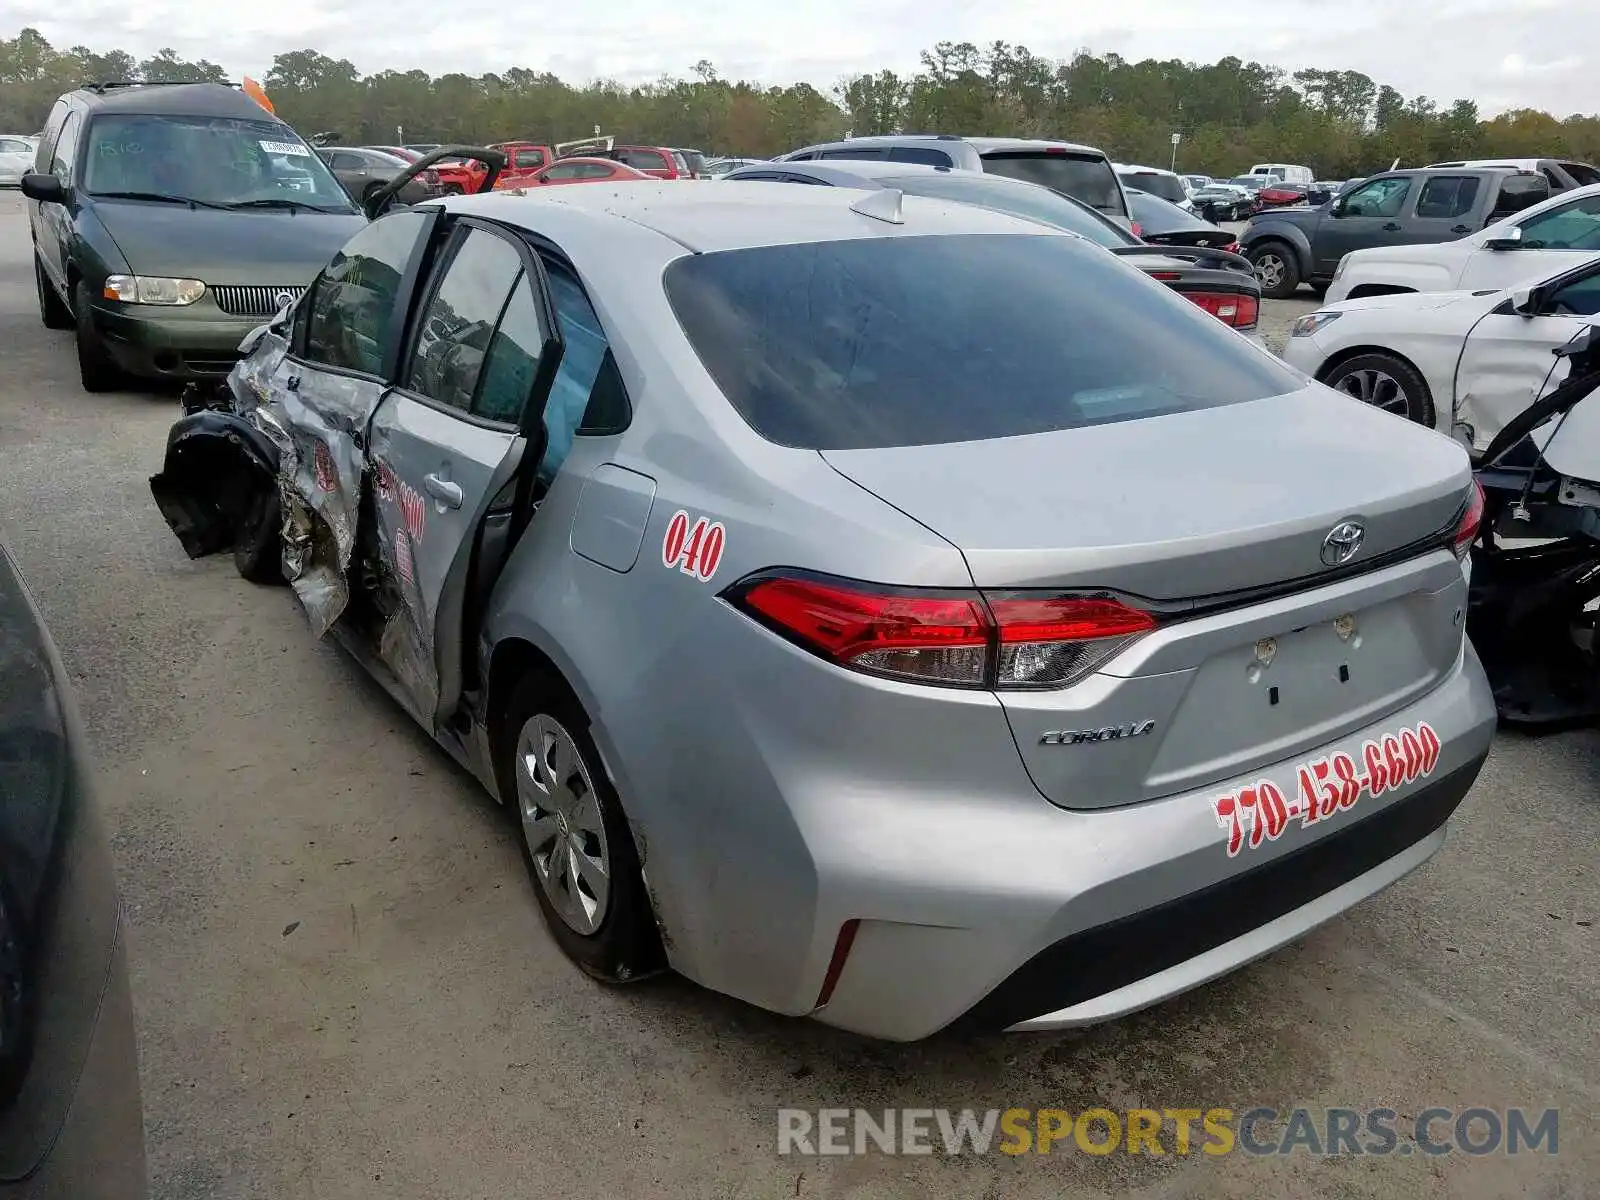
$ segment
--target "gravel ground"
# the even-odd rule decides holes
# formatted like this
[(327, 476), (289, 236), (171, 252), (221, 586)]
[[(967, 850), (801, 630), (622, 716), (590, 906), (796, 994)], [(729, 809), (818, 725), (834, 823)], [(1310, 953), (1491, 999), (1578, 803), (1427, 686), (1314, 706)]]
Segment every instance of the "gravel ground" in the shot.
[[(1075, 1034), (998, 1036), (889, 1047), (758, 1012), (673, 979), (605, 991), (565, 963), (543, 931), (510, 831), (473, 784), (332, 646), (314, 641), (289, 593), (244, 585), (227, 559), (189, 562), (154, 510), (146, 487), (177, 409), (170, 395), (86, 395), (77, 387), (69, 337), (39, 327), (20, 203), (0, 196), (0, 531), (17, 554), (68, 661), (96, 748), (128, 908), (154, 1195), (163, 1200), (624, 1196), (910, 1198), (1256, 1197), (1581, 1197), (1600, 1174), (1592, 1125), (1600, 1098), (1600, 955), (1596, 955), (1597, 733), (1499, 741), (1445, 851), (1390, 891), (1251, 968), (1131, 1019)], [(1559, 1155), (1397, 1157), (1086, 1156), (795, 1159), (776, 1154), (776, 1107), (988, 1106), (1391, 1107), (1410, 1117), (1430, 1106), (1560, 1106)], [(1268, 305), (1265, 324), (1278, 335), (1309, 301)]]

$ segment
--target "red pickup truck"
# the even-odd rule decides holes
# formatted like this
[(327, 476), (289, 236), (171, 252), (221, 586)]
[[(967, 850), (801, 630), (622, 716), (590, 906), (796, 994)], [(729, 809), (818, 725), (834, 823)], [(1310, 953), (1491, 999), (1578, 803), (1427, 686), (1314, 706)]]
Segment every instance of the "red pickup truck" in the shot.
[(499, 188), (514, 187), (529, 181), (536, 173), (552, 163), (557, 156), (553, 146), (523, 141), (510, 141), (491, 144), (488, 148), (498, 150), (506, 154), (508, 162), (497, 181)]

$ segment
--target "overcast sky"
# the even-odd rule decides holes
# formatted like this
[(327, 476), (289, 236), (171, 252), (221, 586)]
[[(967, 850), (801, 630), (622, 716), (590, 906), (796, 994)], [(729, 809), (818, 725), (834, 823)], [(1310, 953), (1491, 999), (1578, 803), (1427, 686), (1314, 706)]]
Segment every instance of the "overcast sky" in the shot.
[(264, 75), (275, 53), (307, 46), (354, 62), (365, 74), (389, 68), (479, 73), (517, 66), (549, 70), (575, 83), (599, 76), (631, 81), (683, 74), (704, 57), (725, 77), (784, 83), (805, 79), (826, 90), (844, 76), (878, 68), (915, 69), (918, 51), (940, 40), (1020, 43), (1047, 57), (1065, 57), (1081, 46), (1135, 60), (1150, 57), (1209, 62), (1229, 54), (1282, 66), (1359, 70), (1412, 96), (1420, 92), (1444, 103), (1462, 96), (1477, 100), (1486, 115), (1509, 107), (1536, 106), (1560, 115), (1600, 112), (1600, 0), (1431, 0), (1405, 5), (1376, 0), (987, 0), (594, 0), (270, 0), (247, 5), (241, 0), (0, 0), (0, 34), (34, 25), (57, 47), (123, 48), (142, 58), (169, 44), (186, 58), (207, 58), (238, 74)]

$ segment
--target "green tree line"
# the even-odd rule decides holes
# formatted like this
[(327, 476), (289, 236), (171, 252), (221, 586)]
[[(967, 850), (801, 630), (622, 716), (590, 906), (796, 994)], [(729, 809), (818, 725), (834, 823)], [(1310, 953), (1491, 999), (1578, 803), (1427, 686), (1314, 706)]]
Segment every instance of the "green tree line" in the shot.
[[(913, 131), (1054, 137), (1097, 145), (1119, 160), (1164, 165), (1171, 161), (1171, 133), (1181, 133), (1178, 167), (1220, 175), (1239, 173), (1258, 160), (1309, 163), (1323, 178), (1343, 178), (1386, 168), (1394, 159), (1410, 165), (1466, 156), (1556, 156), (1600, 163), (1600, 116), (1518, 109), (1484, 120), (1470, 98), (1443, 106), (1424, 96), (1410, 97), (1357, 71), (1307, 69), (1294, 72), (1230, 56), (1212, 64), (1127, 59), (1081, 51), (1064, 61), (1042, 57), (1019, 45), (941, 42), (921, 54), (920, 69), (907, 75), (886, 70), (845, 79), (825, 92), (805, 82), (780, 87), (723, 79), (710, 62), (698, 62), (689, 78), (665, 78), (639, 86), (598, 79), (579, 86), (525, 67), (477, 76), (390, 70), (363, 76), (352, 63), (307, 48), (277, 55), (262, 81), (279, 114), (306, 135), (328, 131), (347, 143), (389, 143), (403, 130), (406, 141), (485, 142), (522, 138), (546, 142), (590, 136), (596, 127), (627, 141), (694, 147), (713, 153), (765, 156), (841, 135)], [(57, 50), (32, 28), (0, 43), (0, 130), (35, 132), (58, 94), (89, 79), (221, 80), (224, 70), (208, 60), (185, 61), (168, 48), (140, 62), (124, 51)]]

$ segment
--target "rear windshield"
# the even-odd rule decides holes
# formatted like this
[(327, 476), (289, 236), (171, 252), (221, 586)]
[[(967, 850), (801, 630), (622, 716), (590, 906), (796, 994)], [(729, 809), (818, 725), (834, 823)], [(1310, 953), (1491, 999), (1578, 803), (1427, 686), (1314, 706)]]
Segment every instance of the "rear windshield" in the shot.
[(1134, 245), (1140, 240), (1084, 205), (1048, 189), (1004, 178), (996, 178), (969, 172), (951, 173), (882, 178), (881, 182), (907, 193), (953, 200), (1013, 214), (1077, 233), (1103, 246)]
[(1124, 184), (1174, 203), (1179, 203), (1187, 199), (1186, 191), (1177, 177), (1150, 172), (1131, 172), (1120, 175)]
[(1115, 216), (1127, 216), (1122, 193), (1112, 166), (1104, 157), (1064, 152), (1024, 151), (991, 152), (982, 156), (985, 171), (1043, 185), (1078, 199), (1105, 213)]
[(627, 149), (617, 152), (616, 158), (620, 161), (639, 170), (666, 170), (668, 163), (664, 155), (657, 151), (638, 149)]
[(1083, 239), (1041, 234), (889, 236), (686, 255), (664, 272), (665, 291), (686, 336), (722, 392), (758, 435), (780, 445), (820, 450), (937, 444), (1039, 433), (1234, 404), (1298, 390), (1302, 381), (1195, 305)]

